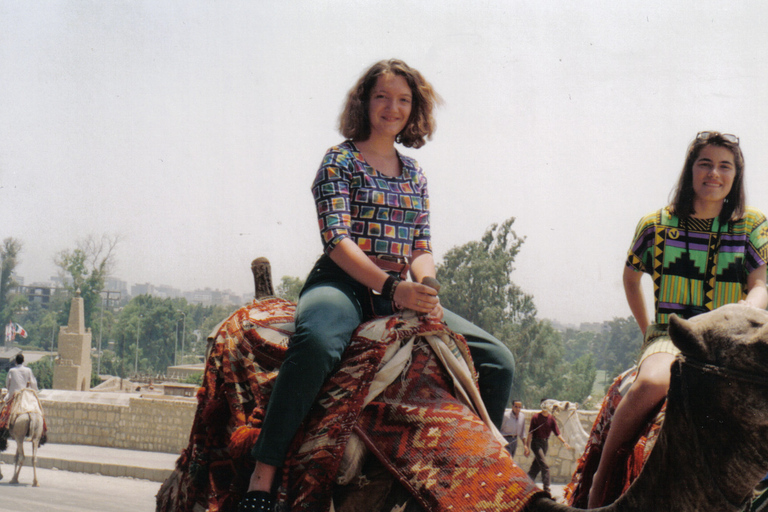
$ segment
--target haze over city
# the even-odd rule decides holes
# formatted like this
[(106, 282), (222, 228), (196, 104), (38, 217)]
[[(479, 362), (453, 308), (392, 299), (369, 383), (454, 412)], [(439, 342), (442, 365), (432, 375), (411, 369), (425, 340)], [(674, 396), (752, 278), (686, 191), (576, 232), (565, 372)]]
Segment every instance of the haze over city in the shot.
[(739, 135), (745, 156), (748, 203), (768, 211), (768, 124), (768, 68), (763, 64), (768, 51), (768, 4), (754, 0), (735, 3), (701, 1), (551, 2), (495, 0), (472, 2), (312, 0), (247, 2), (173, 1), (108, 2), (67, 0), (39, 3), (13, 0), (0, 3), (0, 237), (16, 237), (24, 243), (17, 271), (27, 284), (55, 276), (54, 255), (88, 235), (120, 235), (115, 276), (132, 284), (148, 282), (188, 290), (207, 287), (246, 293), (251, 290), (250, 261), (259, 255), (270, 258), (276, 282), (284, 275), (304, 278), (321, 250), (310, 186), (326, 148), (343, 140), (335, 127), (345, 95), (364, 69), (379, 59), (398, 57), (422, 72), (443, 98), (434, 139), (418, 150), (402, 149), (421, 163), (430, 182), (433, 240), (437, 262), (453, 246), (479, 239), (488, 226), (516, 216), (515, 231), (526, 238), (512, 279), (534, 297), (540, 316), (568, 323), (596, 322), (629, 315), (620, 279), (627, 248), (639, 217), (664, 205), (682, 166), (686, 147), (699, 130), (716, 130)]

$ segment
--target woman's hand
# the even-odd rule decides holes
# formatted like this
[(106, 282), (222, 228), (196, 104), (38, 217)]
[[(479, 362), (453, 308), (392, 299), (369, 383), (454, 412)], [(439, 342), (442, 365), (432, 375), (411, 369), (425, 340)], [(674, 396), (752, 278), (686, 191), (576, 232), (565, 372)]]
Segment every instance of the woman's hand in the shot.
[(434, 289), (422, 284), (406, 281), (400, 281), (395, 290), (394, 297), (394, 302), (401, 307), (409, 309), (424, 314), (431, 314), (439, 307), (439, 318), (442, 318), (442, 308), (439, 304), (437, 293)]

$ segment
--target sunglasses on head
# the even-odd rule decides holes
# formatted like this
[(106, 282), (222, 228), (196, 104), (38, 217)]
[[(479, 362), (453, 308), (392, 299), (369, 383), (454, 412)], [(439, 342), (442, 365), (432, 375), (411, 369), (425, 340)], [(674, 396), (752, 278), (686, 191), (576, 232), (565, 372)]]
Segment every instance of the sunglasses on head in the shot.
[(696, 140), (701, 141), (706, 141), (712, 138), (719, 137), (728, 142), (739, 145), (739, 138), (732, 134), (725, 134), (718, 132), (703, 131), (705, 132), (699, 132), (696, 137)]

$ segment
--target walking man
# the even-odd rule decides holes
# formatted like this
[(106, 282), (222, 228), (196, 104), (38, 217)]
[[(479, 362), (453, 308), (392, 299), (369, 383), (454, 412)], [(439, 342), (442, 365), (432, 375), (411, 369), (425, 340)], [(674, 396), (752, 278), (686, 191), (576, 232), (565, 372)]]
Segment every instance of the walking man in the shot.
[[(505, 411), (501, 428), (501, 432), (507, 443), (506, 450), (514, 457), (519, 439), (524, 439), (525, 419), (525, 415), (522, 411), (522, 402), (519, 400), (514, 400), (511, 409)], [(528, 446), (524, 444), (525, 456), (528, 456), (530, 452)]]
[(548, 439), (553, 432), (567, 449), (571, 449), (570, 445), (565, 441), (560, 432), (557, 424), (549, 409), (544, 406), (543, 398), (541, 402), (542, 407), (541, 412), (534, 414), (531, 420), (528, 434), (525, 440), (526, 450), (527, 452), (532, 445), (534, 460), (528, 472), (529, 477), (534, 481), (539, 472), (541, 472), (544, 491), (550, 494), (550, 470), (545, 458), (548, 450)]

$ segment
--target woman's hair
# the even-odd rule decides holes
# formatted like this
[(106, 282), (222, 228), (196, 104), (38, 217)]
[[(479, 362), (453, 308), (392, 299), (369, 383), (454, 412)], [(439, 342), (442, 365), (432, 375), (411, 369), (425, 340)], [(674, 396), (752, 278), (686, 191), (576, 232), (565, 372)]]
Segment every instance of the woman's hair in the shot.
[(670, 208), (679, 218), (687, 218), (694, 214), (694, 194), (692, 174), (694, 164), (703, 148), (710, 145), (729, 149), (733, 155), (735, 167), (735, 175), (731, 190), (725, 199), (719, 218), (721, 223), (739, 219), (744, 215), (746, 197), (743, 177), (745, 164), (742, 152), (735, 136), (725, 135), (718, 132), (700, 132), (689, 146), (685, 162), (676, 186), (673, 190), (671, 196)]
[(435, 105), (441, 101), (431, 85), (419, 72), (400, 60), (391, 59), (376, 63), (362, 75), (355, 86), (349, 91), (346, 103), (340, 117), (339, 130), (345, 138), (355, 140), (367, 140), (370, 136), (369, 102), (371, 91), (376, 84), (378, 77), (387, 74), (405, 77), (412, 93), (412, 103), (410, 116), (405, 127), (397, 137), (396, 141), (407, 147), (419, 148), (425, 144), (425, 137), (429, 139), (436, 128), (433, 112)]

